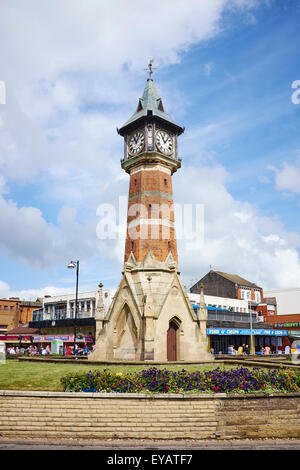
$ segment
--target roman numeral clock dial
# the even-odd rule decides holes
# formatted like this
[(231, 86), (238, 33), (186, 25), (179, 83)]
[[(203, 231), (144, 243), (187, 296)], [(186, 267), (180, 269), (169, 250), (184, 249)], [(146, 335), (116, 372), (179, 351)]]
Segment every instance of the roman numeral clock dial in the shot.
[(142, 131), (138, 131), (134, 133), (129, 137), (128, 146), (128, 150), (129, 154), (133, 156), (136, 155), (141, 152), (144, 147), (145, 139), (144, 133)]
[(170, 155), (173, 151), (173, 140), (171, 136), (166, 132), (162, 130), (160, 130), (156, 132), (156, 145), (159, 151), (167, 155)]

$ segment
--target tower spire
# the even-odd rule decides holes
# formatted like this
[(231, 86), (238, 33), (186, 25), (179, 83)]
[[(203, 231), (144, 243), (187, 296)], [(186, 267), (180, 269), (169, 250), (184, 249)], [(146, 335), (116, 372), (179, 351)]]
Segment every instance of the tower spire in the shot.
[(148, 80), (149, 79), (153, 80), (152, 79), (152, 75), (153, 73), (152, 69), (152, 65), (154, 61), (154, 59), (152, 59), (149, 61), (148, 68), (147, 68), (143, 70), (147, 70), (149, 74)]

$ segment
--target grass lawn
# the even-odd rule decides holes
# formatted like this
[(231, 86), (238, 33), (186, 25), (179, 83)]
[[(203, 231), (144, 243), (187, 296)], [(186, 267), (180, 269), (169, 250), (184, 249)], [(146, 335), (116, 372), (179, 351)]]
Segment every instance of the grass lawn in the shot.
[[(152, 366), (111, 366), (107, 367), (101, 366), (97, 367), (89, 364), (47, 363), (20, 362), (16, 360), (7, 360), (5, 364), (0, 364), (0, 390), (28, 390), (51, 391), (63, 391), (60, 382), (60, 377), (73, 372), (87, 372), (90, 370), (98, 370), (109, 369), (115, 372), (133, 372), (151, 367)], [(218, 367), (222, 369), (230, 369), (237, 366), (225, 366), (221, 364), (201, 366), (184, 366), (183, 364), (179, 366), (171, 366), (167, 369), (174, 370), (180, 370), (184, 369), (190, 372), (197, 370), (212, 370)], [(155, 367), (163, 369), (167, 366)]]

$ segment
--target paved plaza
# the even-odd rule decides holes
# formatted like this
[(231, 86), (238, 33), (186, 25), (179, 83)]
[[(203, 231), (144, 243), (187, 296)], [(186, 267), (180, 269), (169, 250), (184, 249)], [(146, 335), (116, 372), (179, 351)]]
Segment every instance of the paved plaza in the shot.
[(46, 439), (33, 439), (29, 438), (25, 439), (0, 438), (0, 451), (9, 450), (87, 450), (112, 451), (112, 452), (133, 450), (134, 451), (182, 451), (183, 452), (201, 450), (280, 450), (300, 450), (300, 439), (265, 439), (253, 440), (249, 439), (241, 440), (147, 440), (143, 439), (137, 440), (120, 440), (116, 439), (100, 440), (84, 440), (68, 439), (64, 440)]

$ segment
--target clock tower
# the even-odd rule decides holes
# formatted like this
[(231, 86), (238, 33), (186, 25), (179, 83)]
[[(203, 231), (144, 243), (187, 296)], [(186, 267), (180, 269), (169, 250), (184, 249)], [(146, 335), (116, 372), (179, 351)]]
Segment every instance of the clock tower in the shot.
[(199, 316), (192, 307), (179, 275), (172, 186), (172, 176), (181, 166), (181, 160), (178, 155), (178, 138), (184, 131), (165, 110), (162, 100), (158, 94), (151, 76), (152, 71), (150, 62), (149, 67), (150, 72), (142, 96), (139, 100), (136, 110), (127, 122), (118, 129), (118, 134), (124, 138), (124, 154), (121, 160), (121, 168), (130, 176), (129, 187), (126, 240), (124, 254), (124, 266), (121, 281), (107, 313), (96, 319), (96, 347), (94, 352), (88, 357), (92, 360), (184, 361), (213, 360), (206, 349), (206, 325), (205, 308)]
[(125, 246), (124, 260), (125, 264), (132, 253), (137, 262), (142, 262), (150, 250), (158, 261), (163, 262), (169, 253), (175, 261), (178, 261), (175, 227), (172, 185), (172, 174), (182, 165), (178, 156), (177, 137), (185, 131), (165, 112), (162, 101), (157, 92), (151, 77), (149, 77), (146, 84), (143, 95), (139, 100), (136, 112), (117, 132), (124, 138), (124, 156), (121, 166), (130, 176), (128, 205), (127, 234)]

